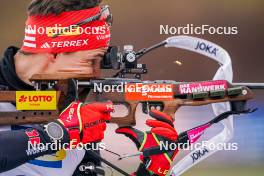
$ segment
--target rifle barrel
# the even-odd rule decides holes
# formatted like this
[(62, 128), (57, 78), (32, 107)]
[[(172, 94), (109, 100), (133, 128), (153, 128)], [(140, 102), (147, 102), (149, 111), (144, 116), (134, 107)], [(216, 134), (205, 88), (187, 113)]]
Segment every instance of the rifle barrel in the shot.
[(245, 86), (251, 89), (264, 89), (264, 83), (232, 83), (232, 85), (239, 86)]

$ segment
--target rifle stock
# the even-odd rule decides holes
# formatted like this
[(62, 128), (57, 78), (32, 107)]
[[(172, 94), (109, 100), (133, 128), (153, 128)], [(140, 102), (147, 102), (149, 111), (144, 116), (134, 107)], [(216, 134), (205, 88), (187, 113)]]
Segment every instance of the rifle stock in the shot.
[[(50, 75), (46, 74), (42, 74), (34, 75), (31, 80), (33, 81), (37, 90), (41, 90), (44, 88), (57, 90), (57, 101), (58, 109), (54, 111), (35, 111), (5, 112), (0, 112), (0, 125), (13, 124), (41, 123), (53, 120), (59, 118), (59, 109), (65, 98), (68, 88), (68, 79), (77, 79), (77, 88), (87, 88), (91, 89), (85, 100), (86, 102), (97, 101), (111, 101), (115, 104), (121, 104), (125, 106), (128, 111), (127, 115), (120, 117), (112, 117), (110, 123), (114, 123), (120, 126), (130, 126), (136, 125), (136, 119), (135, 114), (138, 104), (142, 103), (142, 111), (147, 114), (152, 109), (158, 109), (174, 117), (175, 112), (182, 106), (200, 106), (214, 103), (225, 102), (243, 102), (253, 98), (253, 93), (248, 87), (242, 86), (234, 86), (228, 83), (227, 84), (228, 86), (226, 90), (221, 90), (221, 94), (214, 96), (212, 91), (206, 91), (183, 94), (179, 93), (179, 86), (182, 84), (188, 84), (174, 81), (166, 81), (162, 80), (156, 81), (143, 81), (136, 79), (127, 79), (123, 78), (113, 79), (99, 79), (84, 81), (91, 78), (95, 75), (74, 75), (65, 73), (65, 74)], [(94, 83), (117, 85), (128, 83), (158, 84), (160, 83), (165, 84), (173, 84), (173, 98), (169, 100), (126, 100), (126, 92), (97, 92), (93, 91), (93, 87)], [(0, 97), (0, 102), (15, 102), (15, 91), (0, 91), (1, 99)], [(205, 82), (194, 82), (189, 84), (201, 84)], [(212, 85), (215, 82), (211, 81)]]
[[(199, 106), (206, 105), (214, 103), (227, 102), (244, 102), (248, 100), (253, 98), (253, 92), (248, 88), (244, 86), (233, 86), (227, 82), (228, 88), (225, 90), (219, 90), (222, 94), (218, 96), (213, 95), (212, 91), (205, 92), (201, 92), (204, 97), (196, 97), (199, 96), (199, 92), (184, 94), (179, 94), (179, 87), (182, 83), (171, 81), (145, 81), (146, 84), (161, 82), (166, 84), (173, 83), (173, 93), (174, 97), (170, 100), (151, 100), (147, 101), (143, 100), (127, 100), (124, 92), (99, 92), (93, 91), (94, 87), (93, 85), (100, 83), (108, 85), (121, 85), (125, 86), (125, 83), (141, 83), (137, 80), (123, 79), (107, 79), (105, 80), (96, 80), (89, 82), (80, 82), (78, 85), (82, 87), (87, 87), (92, 89), (88, 95), (86, 99), (87, 102), (92, 101), (110, 101), (116, 104), (121, 104), (125, 106), (128, 110), (128, 114), (124, 116), (120, 117), (112, 117), (111, 123), (115, 123), (119, 126), (132, 126), (136, 124), (135, 112), (137, 107), (139, 103), (143, 103), (142, 110), (143, 112), (148, 113), (150, 109), (157, 109), (162, 111), (174, 117), (175, 112), (182, 106)], [(245, 106), (245, 103), (241, 103), (237, 106)], [(195, 84), (200, 83), (202, 84), (204, 82), (195, 82)], [(243, 109), (246, 107), (235, 107), (238, 108)]]

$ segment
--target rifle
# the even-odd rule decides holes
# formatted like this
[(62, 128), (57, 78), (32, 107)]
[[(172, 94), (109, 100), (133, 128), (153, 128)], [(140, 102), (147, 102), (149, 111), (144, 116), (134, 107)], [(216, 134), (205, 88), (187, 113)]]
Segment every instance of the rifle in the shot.
[[(113, 117), (110, 122), (121, 126), (136, 125), (135, 112), (138, 104), (142, 102), (142, 110), (146, 115), (150, 109), (157, 109), (173, 116), (180, 106), (198, 106), (222, 102), (232, 102), (232, 108), (242, 110), (246, 106), (246, 101), (253, 98), (253, 94), (251, 89), (264, 89), (264, 83), (237, 83), (231, 84), (224, 80), (205, 81), (193, 82), (179, 82), (172, 80), (161, 80), (149, 81), (141, 80), (141, 75), (149, 72), (145, 64), (139, 64), (138, 61), (142, 56), (151, 51), (167, 44), (163, 41), (148, 48), (144, 48), (137, 52), (133, 51), (133, 46), (130, 45), (124, 46), (124, 52), (119, 52), (117, 47), (109, 47), (108, 51), (101, 62), (97, 60), (91, 60), (94, 67), (93, 73), (89, 75), (61, 73), (55, 75), (47, 74), (36, 74), (32, 76), (31, 80), (36, 90), (41, 91), (52, 90), (56, 91), (56, 101), (57, 106), (55, 110), (27, 110), (11, 112), (0, 112), (0, 125), (39, 123), (47, 122), (58, 118), (61, 107), (67, 94), (68, 86), (68, 80), (71, 79), (75, 80), (76, 86), (76, 92), (83, 88), (91, 90), (84, 101), (111, 101), (115, 104), (122, 104), (127, 108), (128, 112), (126, 116), (120, 117)], [(170, 87), (170, 95), (164, 98), (151, 98), (148, 100), (143, 96), (138, 99), (133, 99), (128, 97), (127, 87), (132, 85), (144, 87), (145, 86), (166, 86)], [(0, 102), (16, 102), (16, 91), (0, 91)], [(100, 69), (119, 70), (112, 78), (99, 79)], [(111, 87), (111, 92), (98, 90), (98, 86), (105, 87)], [(127, 75), (133, 75), (135, 78), (125, 78)], [(123, 92), (118, 91), (117, 88), (122, 89)], [(185, 89), (190, 91), (181, 91)]]
[[(105, 101), (109, 100), (116, 104), (122, 104), (127, 108), (128, 112), (126, 116), (120, 117), (112, 117), (111, 122), (121, 126), (132, 126), (136, 125), (135, 110), (140, 102), (142, 105), (142, 113), (148, 114), (151, 109), (160, 110), (173, 117), (176, 111), (182, 106), (198, 106), (228, 101), (232, 103), (232, 110), (241, 110), (245, 109), (246, 101), (253, 98), (253, 93), (248, 87), (242, 86), (234, 86), (226, 81), (224, 80), (211, 81), (193, 82), (184, 83), (182, 82), (160, 80), (154, 81), (142, 81), (135, 79), (118, 79), (114, 79), (92, 80), (88, 82), (79, 82), (77, 86), (82, 87), (91, 88), (91, 91), (87, 97), (87, 100), (94, 101)], [(167, 90), (170, 95), (162, 95), (162, 93), (156, 92), (150, 92), (141, 97), (144, 86), (147, 91), (152, 91), (151, 86), (160, 87), (154, 91), (159, 91), (165, 87), (170, 90)], [(126, 92), (119, 93), (117, 89), (112, 92), (106, 92), (99, 89), (98, 91), (99, 84), (102, 87), (107, 87), (112, 86), (113, 88), (119, 86)], [(129, 92), (129, 87), (134, 87), (137, 89), (143, 88), (139, 92)], [(148, 98), (151, 96), (156, 96), (153, 98)]]

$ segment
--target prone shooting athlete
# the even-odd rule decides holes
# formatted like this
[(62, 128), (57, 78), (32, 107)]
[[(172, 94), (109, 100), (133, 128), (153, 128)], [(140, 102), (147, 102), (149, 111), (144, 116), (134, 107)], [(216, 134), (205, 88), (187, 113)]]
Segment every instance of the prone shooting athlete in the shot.
[[(112, 19), (112, 15), (107, 6), (100, 6), (101, 0), (33, 0), (28, 7), (28, 18), (26, 22), (25, 37), (21, 48), (10, 46), (6, 50), (0, 64), (0, 86), (1, 90), (35, 90), (30, 80), (34, 74), (58, 74), (62, 73), (75, 74), (88, 74), (92, 73), (94, 68), (90, 61), (96, 59), (100, 60), (106, 54), (110, 41), (110, 30)], [(1, 127), (0, 140), (0, 167), (1, 175), (6, 176), (22, 175), (27, 176), (49, 176), (96, 175), (96, 173), (83, 173), (78, 169), (80, 164), (91, 162), (96, 165), (100, 165), (100, 161), (83, 150), (72, 149), (72, 150), (61, 150), (55, 151), (50, 148), (43, 149), (37, 148), (28, 151), (28, 144), (51, 143), (72, 144), (76, 145), (80, 143), (86, 144), (100, 142), (104, 137), (104, 132), (106, 128), (106, 122), (111, 119), (110, 114), (113, 110), (111, 102), (96, 102), (84, 104), (76, 100), (75, 83), (69, 79), (69, 88), (65, 103), (57, 120), (45, 124), (37, 125), (13, 126)], [(177, 140), (178, 136), (171, 117), (158, 111), (151, 111), (150, 115), (156, 120), (147, 120), (147, 125), (151, 127), (151, 132), (142, 132), (131, 127), (121, 127), (116, 130), (117, 133), (124, 134), (132, 140), (140, 151), (150, 147), (159, 146), (160, 141), (173, 141)], [(147, 176), (148, 175), (166, 175), (169, 169), (172, 161), (178, 151), (174, 150), (169, 152), (148, 157), (140, 156), (141, 162), (137, 171), (131, 175)], [(69, 28), (71, 26), (87, 30), (83, 33), (61, 30), (54, 32), (52, 27), (56, 26)], [(1, 103), (0, 107), (2, 111), (8, 111), (15, 110), (15, 106), (9, 103)], [(98, 29), (93, 33), (93, 28)], [(46, 30), (43, 34), (42, 28)]]

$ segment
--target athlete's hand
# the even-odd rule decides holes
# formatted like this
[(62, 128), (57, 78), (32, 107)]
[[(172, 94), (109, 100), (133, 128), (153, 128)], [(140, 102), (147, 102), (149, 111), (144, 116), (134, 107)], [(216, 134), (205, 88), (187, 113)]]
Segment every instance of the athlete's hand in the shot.
[(110, 114), (113, 110), (113, 106), (111, 102), (99, 103), (94, 103), (84, 104), (80, 102), (72, 102), (60, 115), (58, 121), (64, 125), (67, 130), (69, 134), (70, 138), (72, 144), (75, 145), (81, 142), (84, 144), (88, 143), (97, 142), (101, 141), (104, 137), (104, 132), (106, 129), (106, 121), (109, 121), (111, 119)]
[[(116, 130), (116, 133), (124, 134), (131, 139), (136, 144), (139, 151), (142, 152), (146, 149), (159, 146), (161, 141), (165, 143), (168, 142), (174, 142), (178, 139), (178, 135), (174, 127), (173, 122), (174, 121), (171, 116), (167, 115), (166, 114), (156, 110), (151, 110), (150, 115), (156, 120), (150, 119), (146, 120), (146, 124), (151, 127), (151, 131), (143, 132), (131, 127), (121, 127)], [(137, 171), (136, 175), (152, 175), (151, 172), (158, 175), (165, 176), (169, 170), (171, 163), (179, 150), (175, 150), (162, 154), (152, 155), (148, 157), (144, 157), (143, 155), (140, 155), (140, 158), (144, 166), (148, 171), (152, 171), (147, 174), (142, 170), (142, 168)]]

